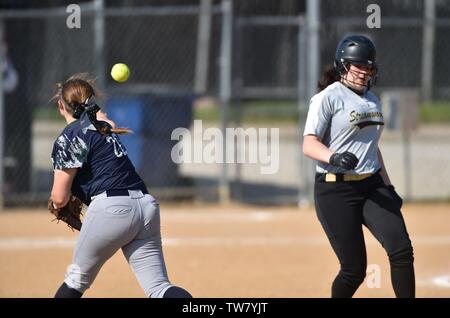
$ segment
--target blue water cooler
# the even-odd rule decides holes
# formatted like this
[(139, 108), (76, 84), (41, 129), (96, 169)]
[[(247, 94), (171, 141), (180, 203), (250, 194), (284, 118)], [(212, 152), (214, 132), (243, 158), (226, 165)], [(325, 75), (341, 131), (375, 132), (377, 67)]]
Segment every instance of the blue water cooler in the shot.
[(135, 166), (137, 171), (149, 187), (171, 187), (179, 185), (181, 178), (179, 172), (178, 165), (171, 160), (171, 150), (178, 141), (171, 140), (171, 134), (173, 130), (179, 127), (189, 128), (192, 121), (192, 106), (195, 96), (186, 94), (147, 94), (143, 95), (124, 95), (110, 96), (106, 104), (106, 109), (109, 118), (113, 120), (118, 127), (126, 127), (132, 130), (132, 134), (119, 136), (126, 148), (129, 157)]

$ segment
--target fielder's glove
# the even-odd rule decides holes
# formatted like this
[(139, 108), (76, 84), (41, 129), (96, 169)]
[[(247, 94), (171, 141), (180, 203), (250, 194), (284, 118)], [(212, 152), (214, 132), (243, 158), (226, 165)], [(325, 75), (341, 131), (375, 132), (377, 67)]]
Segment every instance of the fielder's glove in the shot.
[(82, 224), (81, 219), (83, 203), (76, 197), (72, 195), (67, 203), (64, 207), (60, 208), (55, 207), (50, 197), (48, 200), (48, 209), (56, 218), (52, 221), (56, 220), (65, 222), (69, 228), (74, 229), (80, 231)]
[(353, 170), (357, 165), (359, 161), (359, 159), (352, 153), (347, 151), (343, 153), (333, 153), (330, 158), (330, 164), (334, 166), (343, 168), (347, 170)]

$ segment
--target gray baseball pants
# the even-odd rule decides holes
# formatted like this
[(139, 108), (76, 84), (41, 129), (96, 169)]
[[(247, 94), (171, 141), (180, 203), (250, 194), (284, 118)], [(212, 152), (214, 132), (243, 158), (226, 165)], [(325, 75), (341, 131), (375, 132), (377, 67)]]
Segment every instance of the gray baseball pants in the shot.
[(104, 193), (93, 197), (88, 209), (75, 249), (72, 262), (66, 273), (64, 282), (71, 288), (83, 293), (90, 287), (104, 263), (115, 254), (117, 250), (121, 249), (147, 296), (154, 298), (161, 298), (167, 289), (173, 286), (169, 281), (163, 256), (160, 227), (160, 212), (159, 205), (151, 195), (143, 193), (139, 190), (129, 190), (129, 196), (113, 196), (109, 197)]

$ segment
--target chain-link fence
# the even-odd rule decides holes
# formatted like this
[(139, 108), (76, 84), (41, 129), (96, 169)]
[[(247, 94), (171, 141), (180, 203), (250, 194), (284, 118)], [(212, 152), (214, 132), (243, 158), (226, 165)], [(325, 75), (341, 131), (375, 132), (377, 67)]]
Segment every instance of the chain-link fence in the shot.
[[(360, 33), (370, 36), (377, 45), (377, 57), (380, 68), (377, 85), (372, 89), (382, 100), (386, 126), (380, 145), (388, 172), (398, 191), (408, 200), (421, 200), (448, 199), (450, 195), (449, 185), (450, 131), (448, 116), (450, 109), (448, 90), (450, 86), (449, 77), (445, 75), (450, 66), (444, 57), (450, 52), (449, 41), (450, 28), (449, 2), (434, 1), (434, 13), (428, 2), (421, 1), (329, 1), (320, 1), (320, 69), (332, 63), (337, 43), (345, 34)], [(252, 117), (267, 111), (268, 122), (257, 124), (269, 126), (274, 125), (280, 129), (280, 168), (277, 174), (259, 177), (249, 165), (243, 165), (237, 171), (239, 181), (248, 185), (248, 191), (242, 193), (245, 200), (281, 203), (310, 201), (312, 188), (311, 166), (300, 152), (305, 109), (310, 96), (308, 86), (311, 77), (301, 72), (308, 72), (309, 64), (314, 63), (310, 45), (312, 36), (307, 13), (293, 15), (294, 11), (288, 11), (283, 14), (271, 15), (269, 11), (258, 16), (246, 16), (236, 19), (235, 37), (244, 43), (236, 49), (238, 55), (235, 74), (238, 85), (235, 91), (238, 104), (237, 113), (245, 118), (240, 120), (241, 125), (252, 125)], [(379, 5), (381, 16), (381, 27), (372, 29), (367, 26), (368, 6), (375, 4)], [(265, 110), (266, 101), (270, 99), (273, 107)], [(435, 121), (428, 117), (428, 113), (436, 115)], [(248, 103), (259, 107), (244, 107)], [(292, 121), (286, 118), (290, 113)]]
[[(397, 188), (407, 199), (421, 200), (448, 199), (450, 195), (448, 179), (450, 175), (450, 145), (448, 141), (450, 136), (450, 123), (443, 118), (450, 112), (449, 92), (450, 80), (446, 73), (450, 69), (450, 65), (446, 57), (450, 51), (450, 26), (449, 3), (445, 1), (425, 1), (417, 0), (392, 2), (388, 1), (367, 1), (349, 2), (347, 6), (338, 5), (335, 1), (323, 0), (322, 5), (325, 24), (321, 31), (324, 38), (322, 49), (322, 61), (327, 61), (334, 53), (334, 44), (347, 33), (361, 33), (369, 35), (377, 45), (377, 57), (380, 68), (377, 84), (373, 89), (382, 101), (384, 115), (387, 121), (380, 145), (390, 177)], [(368, 29), (365, 22), (369, 13), (362, 14), (371, 3), (380, 6), (381, 22), (380, 28)], [(437, 114), (435, 120), (430, 120), (424, 114), (428, 112)]]
[[(106, 95), (99, 102), (119, 126), (129, 126), (135, 133), (123, 138), (130, 157), (151, 191), (161, 200), (223, 200), (227, 198), (244, 202), (281, 204), (296, 203), (311, 196), (312, 163), (301, 154), (301, 142), (306, 109), (317, 74), (312, 74), (315, 65), (320, 68), (332, 62), (336, 43), (347, 33), (364, 33), (372, 37), (377, 46), (380, 74), (374, 91), (382, 99), (387, 122), (381, 145), (388, 171), (399, 192), (411, 199), (449, 199), (450, 193), (447, 180), (450, 176), (450, 131), (448, 122), (435, 123), (442, 117), (436, 111), (449, 112), (450, 88), (448, 56), (449, 51), (450, 5), (444, 1), (435, 0), (435, 19), (425, 19), (425, 1), (316, 1), (320, 19), (317, 33), (306, 8), (315, 1), (190, 1), (191, 4), (150, 6), (141, 3), (119, 7), (98, 0), (80, 4), (81, 28), (69, 28), (67, 7), (0, 11), (7, 55), (18, 74), (18, 85), (10, 91), (4, 90), (3, 111), (2, 181), (4, 202), (8, 205), (44, 202), (51, 188), (52, 174), (50, 155), (53, 142), (65, 125), (50, 100), (53, 85), (78, 72), (90, 72)], [(196, 160), (194, 148), (189, 159), (177, 164), (171, 157), (178, 140), (171, 139), (174, 129), (185, 127), (184, 141), (204, 154), (211, 140), (205, 137), (209, 128), (218, 128), (224, 134), (226, 128), (245, 128), (226, 140), (237, 142), (214, 152), (243, 150), (246, 160), (232, 160), (226, 163)], [(124, 84), (116, 84), (107, 73), (115, 62), (126, 62), (131, 70), (131, 78)], [(366, 24), (368, 4), (377, 3), (381, 9), (381, 29), (369, 29)], [(249, 160), (252, 145), (259, 146), (264, 134), (272, 141), (254, 163)], [(274, 173), (262, 173), (262, 166), (278, 166)], [(420, 102), (427, 93), (429, 107), (421, 106)], [(431, 68), (431, 85), (424, 74)], [(318, 51), (314, 51), (314, 36), (318, 37)], [(277, 147), (269, 148), (279, 136)], [(403, 125), (405, 117), (413, 124)]]
[[(181, 175), (179, 167), (171, 158), (171, 150), (177, 141), (171, 140), (171, 132), (178, 127), (190, 128), (193, 118), (193, 103), (197, 95), (194, 88), (196, 74), (197, 40), (200, 6), (128, 7), (123, 8), (107, 7), (102, 0), (80, 4), (79, 27), (69, 28), (67, 7), (3, 11), (1, 20), (9, 49), (8, 53), (19, 76), (19, 84), (13, 92), (4, 94), (4, 166), (3, 189), (5, 204), (10, 205), (43, 202), (51, 189), (53, 174), (50, 156), (53, 142), (64, 127), (65, 123), (50, 100), (55, 91), (55, 83), (63, 81), (75, 73), (87, 72), (95, 79), (103, 95), (98, 102), (118, 125), (130, 128), (134, 133), (122, 138), (132, 161), (150, 189), (163, 200), (188, 199), (195, 197), (194, 183), (189, 176)], [(210, 7), (213, 22), (210, 30), (211, 60), (217, 59), (217, 37), (220, 42), (220, 7)], [(113, 81), (108, 74), (112, 64), (123, 61), (130, 67), (132, 76), (125, 84), (119, 84)], [(210, 78), (214, 80), (216, 71), (211, 71)]]

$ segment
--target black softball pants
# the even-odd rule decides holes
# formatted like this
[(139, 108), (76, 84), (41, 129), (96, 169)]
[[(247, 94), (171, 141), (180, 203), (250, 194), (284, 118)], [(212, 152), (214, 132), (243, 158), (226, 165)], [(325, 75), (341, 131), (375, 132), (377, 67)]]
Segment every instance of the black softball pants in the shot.
[(338, 258), (341, 266), (332, 286), (332, 297), (352, 297), (364, 280), (366, 274), (367, 258), (362, 226), (366, 226), (385, 249), (389, 258), (391, 273), (391, 280), (396, 297), (402, 298), (415, 297), (415, 284), (413, 248), (400, 209), (400, 203), (392, 196), (392, 192), (385, 185), (380, 174), (378, 172), (369, 178), (359, 181), (335, 182), (325, 182), (322, 174), (317, 174), (316, 178), (314, 195), (317, 215)]

